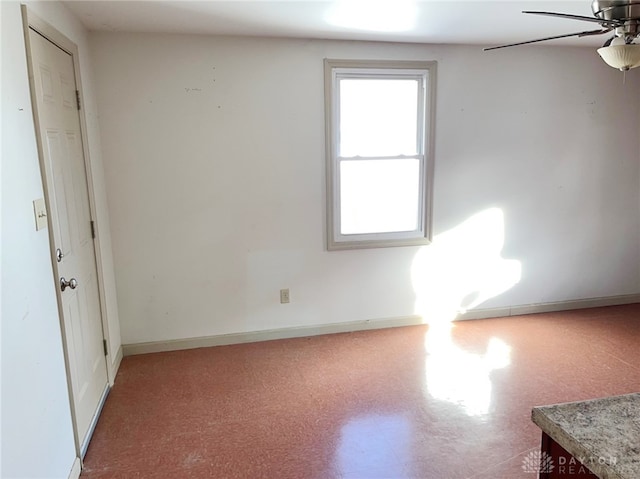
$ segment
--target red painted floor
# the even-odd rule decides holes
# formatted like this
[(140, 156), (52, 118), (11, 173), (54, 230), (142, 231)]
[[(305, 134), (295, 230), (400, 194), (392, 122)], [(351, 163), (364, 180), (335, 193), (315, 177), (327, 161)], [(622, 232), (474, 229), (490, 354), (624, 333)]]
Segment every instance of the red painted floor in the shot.
[(640, 390), (640, 304), (555, 313), (458, 322), (449, 330), (418, 326), (125, 357), (86, 455), (82, 478), (264, 478), (327, 479), (334, 478), (533, 479), (537, 475), (523, 471), (523, 459), (540, 445), (540, 430), (529, 420), (532, 406), (635, 392)]

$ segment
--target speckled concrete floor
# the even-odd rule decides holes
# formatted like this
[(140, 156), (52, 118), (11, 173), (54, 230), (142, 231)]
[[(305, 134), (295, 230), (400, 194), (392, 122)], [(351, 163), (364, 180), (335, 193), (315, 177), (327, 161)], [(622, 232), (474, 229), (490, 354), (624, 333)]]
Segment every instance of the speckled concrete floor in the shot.
[(529, 420), (532, 406), (635, 392), (640, 389), (640, 304), (506, 318), (457, 322), (451, 328), (418, 326), (125, 357), (86, 455), (82, 478), (309, 478), (328, 479), (332, 478), (535, 479), (521, 468), (526, 455), (539, 447), (540, 430)]

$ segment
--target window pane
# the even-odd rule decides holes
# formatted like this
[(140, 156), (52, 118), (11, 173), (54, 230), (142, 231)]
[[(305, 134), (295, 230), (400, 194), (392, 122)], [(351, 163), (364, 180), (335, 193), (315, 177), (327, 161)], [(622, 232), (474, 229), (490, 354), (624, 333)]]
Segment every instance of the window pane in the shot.
[(340, 229), (342, 235), (412, 231), (418, 230), (419, 178), (420, 160), (415, 159), (399, 160), (375, 160), (341, 161), (340, 167), (341, 221)]
[(416, 155), (417, 144), (418, 81), (410, 79), (341, 79), (340, 84), (340, 133), (339, 156), (347, 157), (360, 156), (383, 156)]

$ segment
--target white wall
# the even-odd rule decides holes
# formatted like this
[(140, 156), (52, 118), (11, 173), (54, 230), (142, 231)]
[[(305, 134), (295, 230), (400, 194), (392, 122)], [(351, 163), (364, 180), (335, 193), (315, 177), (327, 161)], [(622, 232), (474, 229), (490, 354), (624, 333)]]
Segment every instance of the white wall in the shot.
[[(639, 71), (623, 75), (605, 65), (591, 48), (528, 47), (484, 54), (479, 47), (141, 34), (101, 33), (91, 35), (116, 270), (123, 343), (133, 343), (412, 315), (443, 296), (453, 307), (494, 296), (480, 307), (499, 307), (640, 293), (638, 189)], [(434, 246), (327, 252), (324, 243), (324, 136), (322, 59), (328, 57), (438, 60), (434, 219)], [(278, 289), (291, 288), (291, 305), (278, 304)]]
[[(1, 236), (2, 292), (1, 358), (2, 376), (1, 407), (2, 411), (1, 452), (2, 463), (0, 473), (1, 478), (67, 478), (76, 456), (56, 299), (47, 230), (35, 231), (32, 200), (43, 197), (43, 193), (30, 98), (20, 3), (1, 1), (2, 41), (2, 156), (1, 199), (2, 223)], [(29, 7), (38, 15), (74, 41), (79, 47), (91, 155), (93, 162), (93, 181), (96, 188), (97, 219), (102, 241), (100, 252), (107, 276), (106, 286), (112, 351), (116, 351), (120, 345), (113, 267), (110, 257), (109, 228), (99, 144), (86, 32), (67, 8), (56, 2), (29, 2)]]

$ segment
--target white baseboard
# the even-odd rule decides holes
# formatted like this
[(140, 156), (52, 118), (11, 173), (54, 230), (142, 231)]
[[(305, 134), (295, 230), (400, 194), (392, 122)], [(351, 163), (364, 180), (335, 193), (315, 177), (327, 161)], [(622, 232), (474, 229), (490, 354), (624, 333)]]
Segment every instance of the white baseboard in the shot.
[(514, 306), (510, 307), (498, 308), (475, 309), (462, 314), (457, 318), (461, 320), (476, 319), (481, 319), (514, 316), (539, 313), (563, 311), (589, 308), (640, 303), (640, 294), (627, 295), (562, 301)]
[[(419, 315), (404, 317), (377, 319), (303, 327), (284, 328), (243, 333), (237, 333), (195, 338), (127, 344), (122, 345), (121, 350), (124, 356), (179, 350), (281, 339), (313, 336), (317, 335), (416, 325), (423, 324), (423, 320)], [(461, 320), (482, 319), (578, 309), (640, 303), (640, 294), (544, 303), (498, 308), (476, 309), (461, 314), (457, 319)]]
[(317, 335), (348, 332), (423, 324), (423, 320), (419, 315), (403, 317), (367, 320), (319, 325), (315, 326), (285, 328), (243, 333), (236, 333), (196, 338), (129, 344), (123, 344), (124, 356), (187, 349), (235, 344), (281, 339), (313, 336)]
[(110, 379), (110, 386), (114, 385), (115, 378), (119, 369), (121, 362), (123, 358), (123, 347), (121, 344), (110, 366), (111, 373), (109, 377)]
[(79, 457), (76, 457), (72, 466), (71, 470), (69, 474), (68, 479), (79, 479), (81, 472), (81, 461)]

